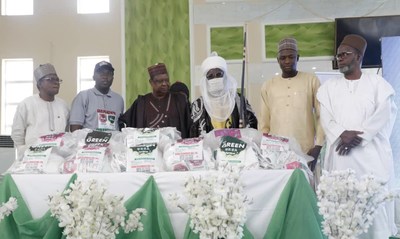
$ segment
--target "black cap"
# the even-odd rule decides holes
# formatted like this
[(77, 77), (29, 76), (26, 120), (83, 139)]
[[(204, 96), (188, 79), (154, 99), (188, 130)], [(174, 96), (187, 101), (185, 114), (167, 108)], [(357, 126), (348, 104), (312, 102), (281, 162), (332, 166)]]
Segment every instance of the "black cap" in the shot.
[(189, 97), (189, 91), (188, 87), (182, 82), (178, 81), (174, 83), (170, 86), (170, 92), (174, 92), (179, 93), (181, 92), (185, 94), (188, 99)]
[(103, 68), (106, 69), (113, 71), (114, 71), (114, 69), (111, 63), (104, 61), (100, 61), (102, 62), (98, 62), (95, 66), (95, 67), (94, 71), (96, 72)]

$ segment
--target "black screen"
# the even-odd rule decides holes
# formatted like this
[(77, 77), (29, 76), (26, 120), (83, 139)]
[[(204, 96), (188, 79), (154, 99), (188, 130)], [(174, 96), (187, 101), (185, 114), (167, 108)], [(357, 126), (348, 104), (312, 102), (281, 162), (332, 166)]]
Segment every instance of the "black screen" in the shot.
[[(335, 36), (335, 53), (338, 47), (345, 36), (349, 34), (357, 34), (362, 36), (366, 39), (367, 43), (367, 48), (363, 60), (362, 68), (378, 68), (382, 66), (381, 59), (381, 49), (380, 38), (388, 36), (400, 36), (400, 16), (380, 16), (378, 17), (371, 17), (349, 18), (339, 18), (335, 19), (335, 27), (336, 31)], [(337, 69), (337, 65), (334, 63), (333, 69)]]

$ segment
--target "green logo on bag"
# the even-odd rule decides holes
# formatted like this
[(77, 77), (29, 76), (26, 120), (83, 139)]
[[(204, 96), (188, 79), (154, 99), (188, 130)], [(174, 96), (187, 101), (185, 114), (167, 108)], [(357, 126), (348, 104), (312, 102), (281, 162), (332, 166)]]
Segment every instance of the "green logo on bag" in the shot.
[(108, 115), (108, 121), (112, 123), (112, 125), (115, 121), (115, 116), (113, 115)]
[(133, 147), (130, 147), (131, 150), (138, 153), (139, 155), (144, 154), (149, 154), (153, 152), (156, 148), (157, 147), (157, 143), (144, 143)]
[(31, 152), (37, 152), (35, 153), (43, 152), (50, 148), (52, 148), (52, 146), (44, 145), (40, 145), (38, 146), (30, 146), (29, 149)]
[(224, 136), (221, 138), (221, 142), (220, 147), (221, 151), (226, 153), (226, 155), (234, 155), (238, 154), (244, 150), (246, 149), (247, 145), (248, 144), (236, 138), (229, 136)]

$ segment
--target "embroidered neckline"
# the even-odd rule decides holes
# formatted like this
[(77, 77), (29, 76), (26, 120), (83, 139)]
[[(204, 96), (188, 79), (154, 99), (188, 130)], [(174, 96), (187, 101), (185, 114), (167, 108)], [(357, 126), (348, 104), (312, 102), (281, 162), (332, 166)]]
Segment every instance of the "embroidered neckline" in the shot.
[[(167, 113), (169, 110), (171, 98), (171, 94), (169, 94), (167, 106), (165, 113)], [(149, 100), (150, 104), (157, 113), (159, 113), (159, 109), (157, 109), (157, 108), (151, 100), (150, 101)]]
[(359, 80), (346, 80), (346, 85), (350, 93), (354, 93), (357, 89), (359, 84)]

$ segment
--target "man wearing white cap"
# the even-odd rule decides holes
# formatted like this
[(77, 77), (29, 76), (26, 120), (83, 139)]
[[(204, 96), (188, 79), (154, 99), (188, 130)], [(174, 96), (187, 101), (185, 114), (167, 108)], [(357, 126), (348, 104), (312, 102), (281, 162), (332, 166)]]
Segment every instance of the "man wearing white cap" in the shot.
[(285, 38), (280, 41), (278, 45), (278, 54), (277, 59), (283, 74), (266, 81), (263, 85), (261, 91), (261, 115), (259, 128), (263, 133), (267, 133), (289, 137), (292, 137), (298, 141), (301, 147), (303, 152), (313, 157), (314, 159), (311, 169), (312, 170), (316, 163), (321, 149), (324, 142), (324, 134), (319, 121), (319, 104), (316, 98), (317, 91), (320, 85), (320, 81), (314, 74), (303, 72), (297, 70), (297, 64), (299, 57), (297, 46), (297, 41), (293, 38)]
[(61, 99), (55, 96), (59, 93), (60, 85), (62, 81), (58, 76), (53, 65), (49, 64), (43, 64), (36, 68), (34, 72), (34, 75), (39, 93), (24, 99), (18, 106), (13, 121), (11, 136), (18, 151), (18, 158), (21, 158), (26, 148), (33, 144), (40, 136), (54, 133), (65, 132), (67, 129), (69, 110), (67, 104)]
[[(203, 74), (200, 85), (201, 95), (198, 99), (193, 102), (191, 106), (191, 115), (193, 122), (191, 129), (191, 137), (195, 137), (199, 136), (203, 133), (207, 133), (214, 129), (233, 128), (239, 128), (239, 123), (240, 97), (237, 92), (237, 85), (236, 81), (232, 76), (228, 74), (227, 68), (227, 64), (224, 58), (218, 56), (216, 52), (213, 52), (212, 55), (204, 60), (201, 66)], [(257, 129), (257, 119), (250, 105), (246, 99), (245, 102), (245, 127), (249, 127)]]
[[(327, 139), (327, 145), (324, 168), (329, 171), (353, 169), (358, 176), (373, 174), (376, 177), (385, 182), (388, 188), (393, 187), (394, 173), (392, 150), (389, 140), (397, 111), (394, 101), (395, 92), (391, 85), (379, 75), (362, 73), (361, 68), (362, 61), (367, 45), (366, 39), (358, 35), (351, 34), (345, 37), (338, 48), (336, 57), (339, 69), (344, 76), (329, 80), (320, 87), (317, 97), (321, 105), (321, 123), (326, 133)], [(380, 207), (372, 225), (367, 232), (363, 234), (358, 238), (367, 239), (388, 238), (396, 233), (396, 228), (394, 222), (394, 216), (393, 201)]]
[(94, 87), (90, 89), (82, 91), (75, 97), (72, 104), (69, 122), (70, 126), (70, 131), (72, 132), (79, 129), (86, 128), (105, 131), (119, 130), (118, 119), (123, 112), (124, 108), (124, 102), (122, 96), (112, 91), (111, 87), (114, 77), (114, 69), (111, 63), (104, 61), (96, 63), (94, 70), (93, 79), (95, 83)]

